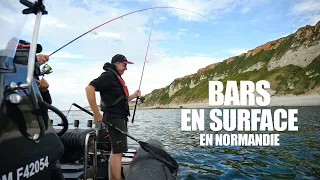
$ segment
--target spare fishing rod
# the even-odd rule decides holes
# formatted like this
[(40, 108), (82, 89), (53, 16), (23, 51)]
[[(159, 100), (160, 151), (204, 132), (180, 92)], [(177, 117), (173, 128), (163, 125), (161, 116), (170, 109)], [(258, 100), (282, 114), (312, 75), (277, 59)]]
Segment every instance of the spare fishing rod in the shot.
[[(152, 23), (150, 31), (149, 36), (147, 47), (144, 61), (143, 68), (141, 76), (138, 90), (140, 91), (142, 80), (143, 75), (146, 62), (148, 52), (150, 41), (153, 28), (155, 15), (155, 11), (154, 10), (153, 16)], [(135, 114), (137, 106), (138, 100), (141, 99), (142, 101), (143, 102), (142, 98), (141, 98), (138, 96), (137, 95), (135, 105), (133, 113), (132, 120), (131, 122), (133, 123), (134, 121)]]
[(170, 8), (173, 9), (177, 9), (190, 12), (206, 18), (209, 19), (211, 19), (203, 15), (190, 10), (185, 9), (176, 7), (150, 7), (152, 8), (147, 8), (134, 11), (117, 17), (103, 23), (86, 32), (72, 40), (61, 47), (50, 54), (49, 53), (49, 57), (62, 49), (78, 39), (91, 32), (106, 24), (107, 24), (113, 21), (129, 15), (132, 14), (136, 13), (153, 9), (166, 9)]

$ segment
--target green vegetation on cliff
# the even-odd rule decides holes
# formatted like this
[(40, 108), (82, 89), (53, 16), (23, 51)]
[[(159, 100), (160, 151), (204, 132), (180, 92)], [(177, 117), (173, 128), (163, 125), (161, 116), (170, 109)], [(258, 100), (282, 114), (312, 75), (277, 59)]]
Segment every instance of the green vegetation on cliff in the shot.
[[(301, 66), (307, 59), (299, 58), (300, 66), (293, 63), (289, 63), (282, 65), (279, 63), (285, 54), (296, 52), (299, 48), (320, 47), (320, 22), (315, 26), (308, 26), (300, 28), (295, 33), (283, 38), (270, 42), (251, 50), (244, 54), (230, 58), (222, 62), (218, 63), (213, 67), (204, 69), (195, 74), (176, 79), (169, 85), (161, 89), (157, 89), (146, 95), (145, 106), (162, 105), (173, 103), (178, 104), (203, 101), (208, 99), (208, 85), (210, 80), (221, 80), (224, 84), (229, 80), (241, 81), (242, 80), (250, 80), (256, 82), (260, 80), (266, 80), (270, 82), (273, 91), (275, 95), (280, 95), (293, 94), (298, 95), (306, 93), (315, 88), (320, 86), (320, 53), (311, 61)], [(269, 65), (273, 63), (273, 68)]]

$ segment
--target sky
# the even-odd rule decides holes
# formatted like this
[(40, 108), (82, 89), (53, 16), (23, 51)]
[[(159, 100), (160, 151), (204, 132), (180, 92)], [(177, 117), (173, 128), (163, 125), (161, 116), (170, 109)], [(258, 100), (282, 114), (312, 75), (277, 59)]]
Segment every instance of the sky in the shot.
[[(49, 89), (53, 100), (53, 105), (61, 110), (68, 110), (72, 103), (76, 103), (82, 106), (88, 106), (85, 91), (85, 87), (102, 73), (104, 63), (109, 62), (114, 54), (122, 54), (135, 64), (128, 65), (128, 69), (123, 76), (131, 94), (138, 89), (144, 64), (146, 61), (140, 89), (143, 95), (149, 93), (155, 89), (162, 88), (170, 84), (174, 79), (195, 73), (201, 68), (216, 63), (233, 56), (239, 55), (267, 42), (283, 37), (295, 32), (299, 27), (307, 25), (315, 25), (320, 19), (320, 0), (242, 0), (159, 0), (155, 1), (147, 0), (121, 0), (117, 1), (99, 0), (46, 0), (45, 4), (48, 14), (42, 16), (37, 42), (43, 46), (42, 54), (50, 54), (65, 44), (84, 33), (101, 24), (112, 19), (136, 10), (158, 6), (182, 8), (187, 10), (171, 8), (164, 8), (144, 11), (129, 15), (111, 22), (85, 35), (51, 56), (48, 63), (54, 72), (44, 77), (50, 85)], [(35, 19), (35, 15), (29, 15), (22, 20), (20, 12), (16, 15), (20, 21), (14, 19), (12, 14), (13, 10), (20, 10), (24, 7), (18, 3), (12, 5), (13, 0), (1, 0), (0, 23), (7, 23), (7, 30), (1, 27), (0, 32), (5, 33), (19, 33), (21, 39), (31, 42)], [(146, 59), (145, 58), (152, 21), (154, 25), (150, 38), (149, 48)], [(14, 31), (13, 25), (17, 26), (19, 22), (19, 29)], [(99, 105), (100, 97), (98, 91), (96, 97)]]

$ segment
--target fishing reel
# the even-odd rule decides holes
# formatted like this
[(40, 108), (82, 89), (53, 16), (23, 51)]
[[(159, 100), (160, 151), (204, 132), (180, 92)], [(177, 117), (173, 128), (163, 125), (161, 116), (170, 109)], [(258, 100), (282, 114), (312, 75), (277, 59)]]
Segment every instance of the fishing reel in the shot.
[(144, 97), (138, 96), (137, 99), (140, 100), (141, 103), (144, 103), (145, 98)]
[(47, 64), (45, 64), (42, 68), (40, 74), (40, 76), (44, 76), (46, 74), (50, 74), (54, 71), (52, 71), (52, 67)]

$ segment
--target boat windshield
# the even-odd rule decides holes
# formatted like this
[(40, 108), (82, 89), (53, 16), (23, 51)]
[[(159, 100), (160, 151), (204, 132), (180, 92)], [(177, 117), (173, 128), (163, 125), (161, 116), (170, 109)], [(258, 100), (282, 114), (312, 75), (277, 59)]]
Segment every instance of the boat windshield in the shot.
[(15, 53), (20, 37), (22, 31), (26, 20), (27, 16), (26, 16), (22, 14), (22, 10), (27, 8), (17, 1), (9, 0), (1, 0), (0, 3), (0, 34), (1, 32), (0, 39), (0, 52), (1, 60), (7, 59), (2, 57), (13, 58), (15, 54)]

